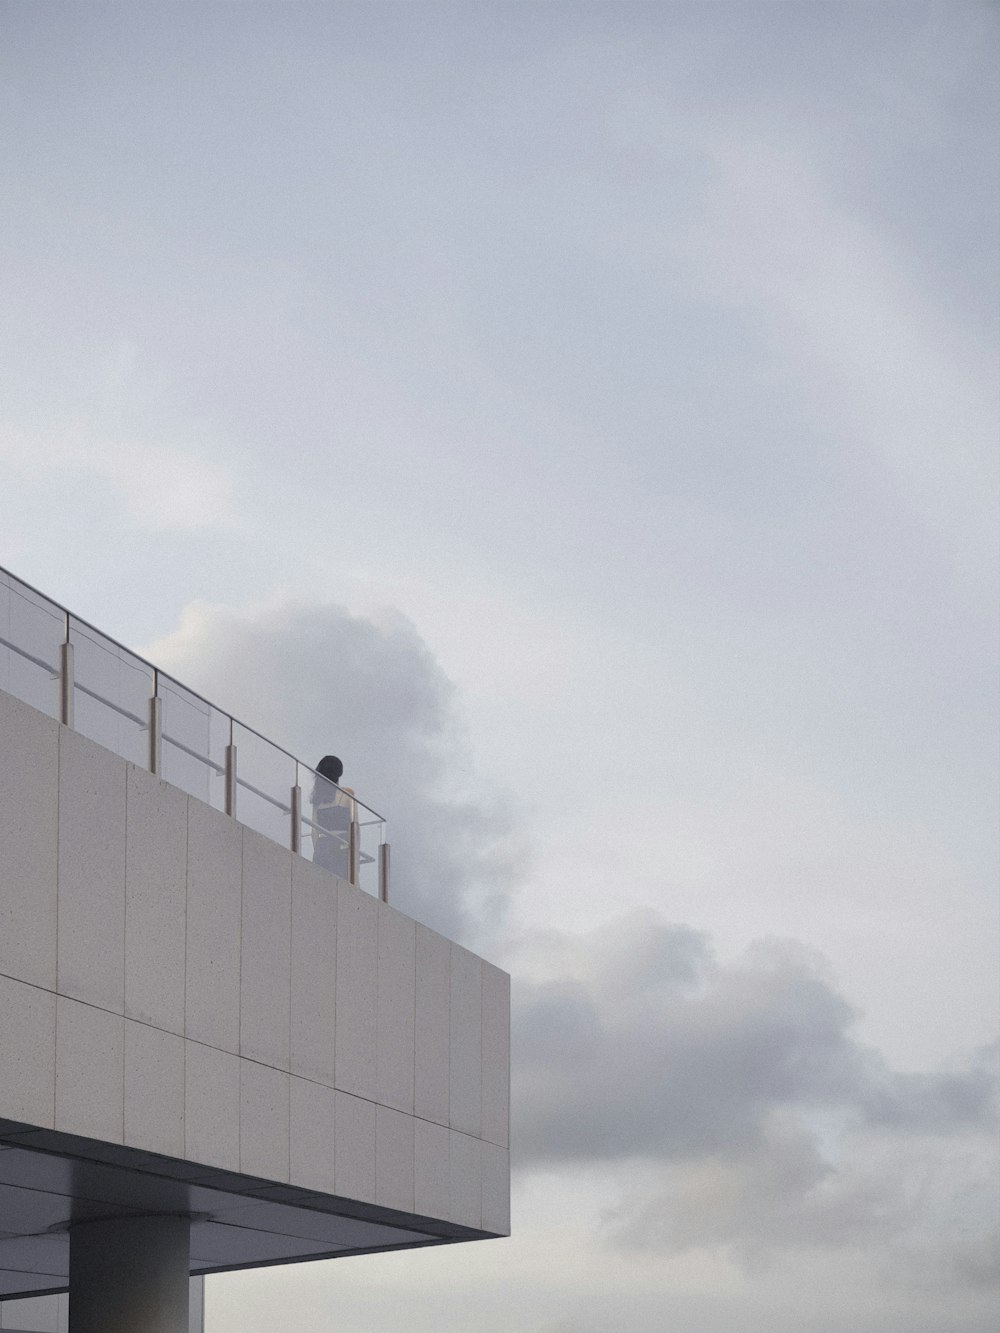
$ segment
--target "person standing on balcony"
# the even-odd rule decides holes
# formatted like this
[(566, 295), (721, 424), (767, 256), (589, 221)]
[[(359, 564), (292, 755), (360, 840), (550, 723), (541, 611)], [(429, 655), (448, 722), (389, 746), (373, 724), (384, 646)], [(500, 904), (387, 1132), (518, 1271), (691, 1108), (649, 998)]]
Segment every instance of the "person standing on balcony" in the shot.
[(354, 816), (354, 791), (339, 785), (343, 774), (343, 763), (336, 755), (326, 755), (316, 765), (317, 778), (312, 791), (313, 819), (313, 862), (346, 880), (350, 880), (350, 831)]

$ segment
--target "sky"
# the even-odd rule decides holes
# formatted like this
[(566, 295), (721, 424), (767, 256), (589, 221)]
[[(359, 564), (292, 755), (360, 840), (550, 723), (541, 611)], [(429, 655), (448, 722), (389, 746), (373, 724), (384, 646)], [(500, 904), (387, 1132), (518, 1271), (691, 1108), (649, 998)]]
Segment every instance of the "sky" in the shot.
[(355, 1331), (729, 1333), (974, 1333), (996, 1327), (998, 1296), (997, 552), (1000, 301), (997, 9), (993, 4), (592, 2), (71, 4), (2, 0), (0, 16), (0, 563), (310, 762), (334, 749), (352, 786), (390, 820), (396, 905), (507, 967), (513, 975), (513, 1237), (506, 1241), (229, 1275), (208, 1284), (208, 1333)]

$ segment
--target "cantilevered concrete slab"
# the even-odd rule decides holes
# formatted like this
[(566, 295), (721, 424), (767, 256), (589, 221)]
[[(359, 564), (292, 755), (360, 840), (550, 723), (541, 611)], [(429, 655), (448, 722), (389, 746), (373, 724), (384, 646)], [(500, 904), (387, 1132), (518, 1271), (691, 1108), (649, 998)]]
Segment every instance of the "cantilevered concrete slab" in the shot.
[(191, 1164), (120, 1149), (115, 1153), (88, 1140), (0, 1121), (0, 1211), (5, 1229), (0, 1245), (0, 1296), (57, 1291), (68, 1285), (70, 1228), (85, 1223), (183, 1216), (191, 1223), (191, 1273), (203, 1273), (481, 1238), (482, 1228), (471, 1228), (242, 1175), (192, 1170)]

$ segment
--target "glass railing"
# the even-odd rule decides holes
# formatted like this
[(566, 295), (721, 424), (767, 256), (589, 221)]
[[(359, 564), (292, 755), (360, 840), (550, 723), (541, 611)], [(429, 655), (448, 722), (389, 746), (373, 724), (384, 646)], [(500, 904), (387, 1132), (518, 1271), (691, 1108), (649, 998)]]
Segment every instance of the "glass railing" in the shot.
[(300, 763), (296, 777), (296, 791), (300, 793), (294, 818), (299, 831), (299, 850), (301, 854), (373, 894), (382, 896), (381, 886), (388, 883), (388, 849), (383, 818), (358, 799), (350, 788), (342, 788)]
[(383, 817), (362, 802), (351, 789), (337, 786), (289, 753), (0, 568), (0, 687), (132, 762), (151, 770), (168, 782), (381, 899), (388, 901), (389, 853)]

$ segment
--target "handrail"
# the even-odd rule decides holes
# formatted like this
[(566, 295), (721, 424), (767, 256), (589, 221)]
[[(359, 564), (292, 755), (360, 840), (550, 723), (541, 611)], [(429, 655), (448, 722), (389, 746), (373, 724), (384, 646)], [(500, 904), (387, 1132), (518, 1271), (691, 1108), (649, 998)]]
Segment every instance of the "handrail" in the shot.
[[(347, 831), (326, 830), (303, 813), (299, 780), (305, 773), (339, 791), (343, 790), (284, 748), (230, 714), (87, 621), (74, 614), (0, 566), (0, 586), (54, 620), (62, 619), (61, 662), (55, 665), (1, 634), (0, 643), (60, 682), (62, 703), (57, 713), (67, 725), (73, 725), (73, 695), (76, 690), (149, 733), (149, 767), (160, 773), (159, 746), (163, 741), (227, 779), (226, 811), (235, 815), (236, 791), (243, 788), (291, 819), (289, 846), (301, 855), (301, 825), (341, 842), (350, 849), (348, 879), (356, 880), (359, 865), (373, 863), (377, 858), (360, 848), (359, 830), (377, 825), (384, 829), (385, 818), (350, 792), (351, 818)], [(111, 645), (151, 672), (150, 712), (145, 718), (76, 678), (73, 665), (73, 634), (75, 630), (105, 652)], [(171, 686), (215, 713), (229, 725), (229, 743), (226, 750), (226, 761), (223, 765), (161, 728), (161, 702), (166, 694), (181, 699)], [(232, 742), (237, 728), (295, 765), (295, 781), (289, 789), (289, 803), (248, 781), (237, 769), (237, 746)], [(388, 844), (380, 839), (378, 895), (387, 902), (388, 882)], [(270, 825), (260, 830), (271, 837)], [(371, 818), (357, 817), (360, 810)]]
[[(139, 654), (86, 620), (40, 592), (27, 582), (0, 566), (0, 573), (31, 592), (49, 607), (56, 610), (77, 624), (86, 628), (105, 641), (112, 644), (154, 672), (164, 675), (169, 680), (175, 679)], [(297, 756), (225, 710), (220, 708), (195, 690), (179, 681), (174, 681), (189, 694), (207, 706), (224, 715), (244, 729), (298, 763), (303, 763)], [(59, 675), (59, 669), (37, 658), (32, 658), (35, 663), (53, 672), (54, 676)], [(30, 658), (26, 651), (5, 639), (1, 639), (4, 644)], [(10, 591), (20, 596), (19, 588), (10, 584)]]
[[(78, 681), (74, 681), (75, 688), (144, 728), (148, 724), (144, 719)], [(60, 668), (55, 666), (2, 636), (0, 636), (0, 643), (51, 674), (54, 680), (60, 676)], [(71, 620), (77, 619), (71, 616)]]
[(188, 746), (176, 738), (162, 732), (162, 739), (171, 744), (192, 758), (215, 770), (218, 776), (224, 775), (225, 767), (217, 763), (208, 756), (204, 755)]
[[(76, 679), (74, 688), (106, 706), (144, 729), (148, 726), (148, 721)], [(162, 738), (191, 757), (211, 768), (220, 776), (225, 772), (224, 766), (188, 746), (177, 738), (163, 732)], [(35, 656), (20, 646), (0, 635), (0, 643), (30, 661), (51, 673), (54, 679), (58, 677), (59, 670), (43, 659)], [(291, 814), (291, 808), (237, 775), (237, 784), (270, 803), (285, 814)], [(265, 737), (254, 729), (240, 722), (228, 714), (223, 714), (244, 730), (250, 733), (315, 774), (316, 772), (293, 755)], [(365, 827), (377, 823), (386, 822), (380, 815), (355, 796), (351, 799), (375, 816), (372, 820), (358, 820), (359, 825)], [(170, 681), (174, 678), (160, 672), (158, 668), (152, 667), (157, 677), (162, 674)], [(210, 707), (216, 707), (200, 697), (195, 695), (201, 702), (205, 702)], [(313, 822), (303, 818), (303, 822), (310, 824)], [(77, 618), (71, 615), (71, 621)], [(323, 778), (318, 772), (316, 776)], [(216, 709), (220, 714), (223, 710)], [(335, 788), (338, 784), (331, 783)], [(187, 686), (181, 686), (186, 690)], [(162, 697), (158, 695), (150, 697)], [(131, 650), (122, 649), (127, 652)]]
[(148, 721), (133, 713), (129, 710), (102, 695), (96, 691), (78, 681), (74, 681), (75, 688), (95, 700), (104, 704), (129, 720), (144, 728), (148, 726)]
[(1, 636), (0, 637), (0, 644), (9, 648), (41, 668), (50, 672), (53, 679), (57, 679), (60, 673), (59, 668), (32, 654), (25, 649)]
[[(9, 579), (32, 593), (48, 606), (57, 610), (67, 617), (71, 617), (77, 624), (84, 626), (102, 639), (112, 644), (154, 671), (160, 671), (154, 664), (110, 635), (99, 629), (90, 622), (72, 612), (43, 593), (5, 568), (0, 565), (0, 574), (4, 575)], [(225, 713), (225, 710), (219, 709), (196, 691), (186, 686), (182, 686), (187, 692), (197, 698), (209, 707), (216, 708), (216, 711)], [(19, 588), (9, 585), (11, 591), (17, 594)], [(8, 647), (16, 648), (16, 646), (4, 640)], [(287, 750), (283, 752), (294, 758)], [(275, 748), (281, 749), (284, 748), (276, 745)], [(247, 730), (254, 730), (248, 726)], [(261, 736), (261, 739), (268, 739)], [(178, 680), (177, 684), (182, 684)]]

